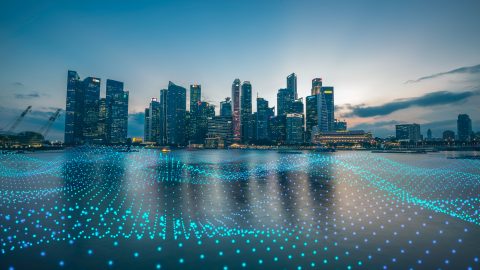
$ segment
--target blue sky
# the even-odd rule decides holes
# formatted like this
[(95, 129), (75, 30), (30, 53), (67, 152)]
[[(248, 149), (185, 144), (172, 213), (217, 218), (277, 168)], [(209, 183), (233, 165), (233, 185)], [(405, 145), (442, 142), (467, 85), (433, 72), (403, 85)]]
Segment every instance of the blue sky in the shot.
[[(19, 111), (28, 105), (33, 105), (34, 113), (18, 128), (34, 130), (41, 127), (52, 108), (65, 108), (66, 76), (68, 69), (76, 70), (81, 77), (96, 76), (102, 78), (102, 96), (107, 78), (123, 81), (130, 92), (130, 136), (142, 136), (141, 113), (151, 97), (158, 97), (159, 90), (167, 86), (169, 80), (186, 87), (194, 82), (202, 84), (203, 98), (217, 105), (224, 97), (229, 96), (231, 83), (236, 78), (252, 81), (253, 96), (259, 95), (275, 105), (277, 90), (285, 86), (285, 77), (292, 72), (298, 73), (299, 96), (309, 95), (312, 77), (322, 77), (325, 84), (336, 86), (336, 117), (346, 119), (350, 127), (365, 128), (380, 136), (391, 134), (395, 123), (416, 122), (432, 128), (436, 137), (446, 128), (455, 128), (454, 121), (459, 113), (469, 113), (474, 121), (474, 129), (480, 130), (480, 115), (479, 106), (480, 68), (474, 69), (480, 62), (479, 1), (1, 1), (0, 7), (0, 111), (3, 116), (0, 120), (0, 128), (8, 125)], [(63, 139), (63, 119), (61, 117), (50, 134), (53, 139)], [(390, 106), (404, 100), (408, 106), (392, 111)], [(440, 73), (440, 75), (413, 82), (407, 82)], [(384, 108), (390, 108), (386, 115)]]

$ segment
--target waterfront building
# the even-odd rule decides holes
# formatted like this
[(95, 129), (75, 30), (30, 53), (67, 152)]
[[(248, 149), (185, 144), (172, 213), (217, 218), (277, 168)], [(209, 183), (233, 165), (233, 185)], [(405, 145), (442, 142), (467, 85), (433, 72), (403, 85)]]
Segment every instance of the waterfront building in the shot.
[(253, 136), (252, 121), (252, 87), (250, 81), (244, 81), (241, 87), (241, 105), (240, 103), (241, 112), (240, 116), (241, 138), (242, 143), (247, 143), (251, 141)]
[(155, 143), (159, 142), (160, 138), (160, 104), (156, 98), (152, 98), (148, 108), (145, 109), (144, 136), (144, 141), (146, 142)]
[(304, 123), (304, 118), (303, 114), (295, 113), (290, 113), (286, 115), (286, 143), (289, 144), (302, 144), (304, 141), (303, 136), (304, 128), (303, 121)]
[(99, 114), (97, 132), (97, 139), (102, 142), (106, 142), (107, 132), (106, 130), (107, 112), (106, 98), (100, 98), (99, 103)]
[(318, 95), (312, 95), (306, 97), (306, 124), (305, 141), (309, 143), (311, 142), (312, 138), (312, 131), (313, 127), (318, 125), (318, 118), (317, 107), (318, 109), (317, 103)]
[[(186, 120), (188, 123), (186, 133), (187, 141), (195, 141), (198, 139), (199, 131), (199, 123), (201, 116), (200, 117), (201, 103), (201, 85), (197, 84), (192, 84), (190, 87), (189, 113), (186, 113)], [(199, 142), (194, 142), (197, 143)]]
[(198, 103), (201, 102), (201, 85), (197, 84), (193, 84), (191, 85), (190, 86), (190, 112), (193, 112), (197, 106)]
[(82, 128), (82, 118), (80, 108), (80, 101), (82, 93), (82, 86), (79, 75), (76, 71), (70, 71), (69, 69), (67, 76), (67, 85), (65, 125), (64, 142), (67, 145), (73, 145), (81, 143), (82, 136), (81, 132)]
[(323, 132), (321, 131), (315, 134), (313, 140), (314, 144), (359, 144), (368, 143), (372, 141), (372, 135), (370, 132), (366, 132), (362, 130), (353, 130), (349, 131), (327, 131)]
[(208, 126), (208, 130), (207, 135), (205, 141), (205, 148), (224, 148), (232, 143), (233, 135), (232, 122), (232, 118), (228, 116), (214, 116), (207, 119)]
[(197, 102), (197, 105), (194, 111), (197, 113), (193, 114), (190, 114), (190, 122), (195, 121), (195, 132), (190, 139), (192, 143), (196, 144), (200, 144), (204, 143), (207, 134), (208, 128), (208, 119), (215, 116), (215, 107), (207, 102)]
[(304, 113), (304, 109), (303, 98), (299, 98), (301, 99), (297, 99), (292, 102), (290, 112), (291, 113), (303, 114)]
[(293, 97), (295, 100), (298, 99), (297, 86), (297, 77), (295, 73), (293, 73), (288, 76), (287, 77), (287, 87), (293, 95)]
[(415, 124), (406, 124), (396, 125), (396, 139), (400, 141), (402, 141), (417, 142), (421, 140), (420, 126), (421, 125), (413, 123)]
[(458, 114), (457, 124), (457, 128), (458, 140), (460, 141), (467, 142), (472, 140), (472, 122), (468, 114), (461, 114), (459, 116)]
[[(99, 110), (100, 88), (100, 79), (93, 77), (87, 77), (83, 82), (83, 98), (81, 98), (80, 107), (80, 111), (82, 111), (83, 120), (82, 131), (82, 143), (86, 143), (90, 144), (95, 142), (97, 138)], [(108, 110), (107, 112), (107, 119), (108, 117)]]
[(334, 122), (334, 131), (346, 131), (347, 129), (347, 123), (346, 121), (342, 121), (335, 119)]
[(255, 114), (255, 139), (260, 141), (264, 141), (269, 140), (269, 121), (272, 116), (273, 118), (273, 108), (269, 108), (269, 104), (267, 100), (260, 98), (257, 97), (257, 111)]
[(320, 94), (321, 89), (322, 85), (322, 79), (320, 78), (315, 78), (311, 80), (313, 81), (312, 82), (311, 95), (314, 96)]
[(240, 85), (241, 83), (239, 79), (237, 79), (239, 78), (235, 79), (232, 85), (232, 89), (231, 93), (233, 106), (232, 121), (233, 137), (233, 141), (238, 144), (241, 140), (240, 118)]
[(106, 142), (115, 144), (118, 143), (125, 143), (127, 139), (128, 121), (128, 108), (129, 92), (124, 90), (124, 86), (123, 82), (107, 79), (106, 92)]
[(327, 124), (326, 122), (327, 130), (329, 131), (333, 131), (335, 130), (334, 123), (334, 108), (335, 110), (334, 101), (334, 87), (330, 86), (322, 86), (320, 92), (321, 92), (321, 96), (324, 101), (326, 113), (326, 118)]
[(183, 87), (177, 85), (170, 81), (168, 87), (166, 94), (166, 115), (165, 119), (166, 123), (166, 143), (169, 145), (175, 145), (180, 146), (186, 144), (186, 138), (185, 134), (186, 130), (185, 124), (186, 108), (186, 89)]
[(448, 130), (444, 131), (442, 135), (442, 139), (445, 141), (455, 141), (455, 132), (451, 130)]
[(432, 140), (432, 133), (431, 129), (428, 129), (427, 132), (427, 140), (430, 141)]
[(74, 145), (86, 143), (93, 143), (97, 141), (98, 135), (98, 122), (100, 113), (100, 109), (99, 105), (100, 101), (100, 78), (88, 77), (82, 81), (78, 75), (77, 72), (69, 70), (67, 76), (67, 87), (66, 110), (66, 115), (64, 139), (66, 145)]
[(269, 138), (274, 142), (277, 144), (284, 144), (286, 140), (286, 115), (284, 114), (282, 115), (278, 115), (271, 118), (269, 122)]
[(224, 99), (226, 100), (220, 102), (220, 116), (231, 117), (232, 117), (232, 103), (230, 97), (228, 97)]
[(277, 95), (277, 116), (284, 115), (291, 112), (292, 103), (294, 102), (294, 98), (293, 94), (290, 89), (279, 89)]
[(159, 106), (159, 137), (157, 141), (158, 144), (162, 145), (166, 145), (167, 143), (167, 94), (168, 90), (166, 89), (161, 89), (160, 91)]

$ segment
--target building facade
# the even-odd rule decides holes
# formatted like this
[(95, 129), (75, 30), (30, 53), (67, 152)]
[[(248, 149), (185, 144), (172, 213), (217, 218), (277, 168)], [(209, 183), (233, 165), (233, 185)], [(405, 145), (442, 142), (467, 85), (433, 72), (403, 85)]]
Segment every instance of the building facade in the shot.
[(181, 146), (186, 144), (186, 128), (185, 124), (186, 110), (186, 89), (183, 87), (177, 85), (170, 81), (166, 93), (166, 114), (165, 119), (166, 127), (166, 144), (171, 145)]
[(128, 108), (129, 92), (124, 90), (124, 86), (123, 82), (116, 81), (107, 79), (106, 92), (106, 138), (106, 142), (115, 144), (118, 143), (125, 143), (127, 139), (128, 125)]
[(406, 124), (396, 125), (396, 139), (400, 141), (404, 141), (417, 142), (421, 140), (420, 126), (421, 125), (413, 123), (415, 124)]
[(238, 144), (241, 140), (240, 114), (240, 88), (241, 84), (240, 79), (236, 78), (232, 84), (232, 88), (231, 92), (233, 109), (232, 114), (232, 121), (233, 137), (233, 141)]
[(241, 110), (240, 113), (240, 117), (241, 139), (242, 143), (247, 143), (251, 141), (253, 136), (252, 119), (252, 84), (248, 81), (244, 81), (241, 87), (241, 101), (240, 106)]
[(298, 99), (297, 86), (297, 77), (295, 73), (293, 73), (287, 76), (287, 87), (293, 95), (293, 97), (295, 100)]
[(220, 116), (228, 117), (232, 117), (232, 103), (230, 98), (228, 97), (224, 99), (226, 100), (220, 102)]
[(467, 142), (472, 140), (472, 122), (468, 114), (461, 114), (459, 116), (458, 114), (457, 124), (457, 128), (458, 140), (463, 142)]
[(291, 145), (296, 144), (301, 144), (305, 141), (303, 136), (304, 130), (303, 126), (304, 118), (302, 114), (294, 113), (290, 113), (286, 115), (286, 143)]

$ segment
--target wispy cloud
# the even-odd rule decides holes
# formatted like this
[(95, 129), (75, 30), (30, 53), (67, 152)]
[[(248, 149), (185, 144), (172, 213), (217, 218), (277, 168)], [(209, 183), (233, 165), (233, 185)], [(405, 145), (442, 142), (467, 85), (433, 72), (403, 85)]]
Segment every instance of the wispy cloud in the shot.
[(473, 74), (480, 73), (480, 65), (474, 65), (476, 66), (462, 67), (445, 72), (442, 72), (434, 74), (427, 76), (421, 77), (417, 79), (413, 80), (409, 80), (405, 82), (406, 84), (413, 83), (417, 83), (426, 80), (432, 79), (451, 74)]
[(17, 99), (26, 99), (39, 98), (41, 96), (40, 93), (36, 92), (32, 92), (27, 94), (22, 94), (20, 93), (14, 94), (14, 97)]
[(392, 113), (396, 111), (406, 109), (413, 106), (424, 107), (451, 104), (462, 102), (473, 96), (480, 95), (480, 90), (477, 89), (472, 91), (456, 92), (441, 91), (429, 93), (419, 97), (395, 100), (378, 106), (367, 106), (363, 105), (351, 106), (346, 107), (351, 110), (343, 114), (343, 117), (367, 117), (384, 116)]
[(12, 85), (17, 86), (23, 86), (25, 85), (21, 82), (13, 82)]

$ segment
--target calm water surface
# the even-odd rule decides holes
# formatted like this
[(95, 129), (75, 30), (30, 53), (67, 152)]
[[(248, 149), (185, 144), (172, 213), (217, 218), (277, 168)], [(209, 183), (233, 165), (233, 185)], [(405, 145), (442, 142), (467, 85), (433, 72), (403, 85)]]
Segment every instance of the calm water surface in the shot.
[(138, 152), (124, 153), (105, 148), (80, 148), (54, 152), (0, 155), (0, 269), (281, 269), (480, 269), (480, 160), (447, 158), (480, 153), (375, 154), (367, 152), (343, 152), (329, 153), (232, 150), (173, 151), (169, 153), (143, 149)]

